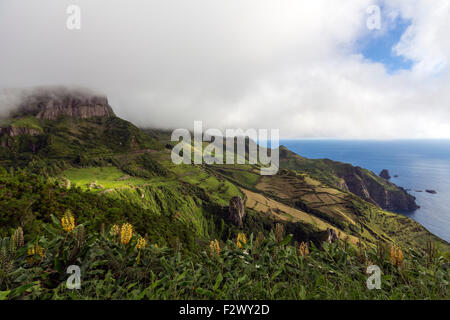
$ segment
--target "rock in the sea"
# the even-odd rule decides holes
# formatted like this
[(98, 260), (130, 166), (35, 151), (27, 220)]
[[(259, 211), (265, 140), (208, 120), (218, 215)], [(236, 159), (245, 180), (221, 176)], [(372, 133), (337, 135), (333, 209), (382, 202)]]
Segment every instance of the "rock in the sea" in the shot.
[(424, 191), (428, 192), (427, 193), (433, 194), (437, 194), (437, 191), (428, 189)]
[(245, 210), (243, 202), (241, 197), (237, 196), (235, 196), (230, 200), (229, 207), (229, 220), (234, 224), (240, 226), (242, 226), (244, 215), (245, 217)]
[(383, 169), (380, 173), (379, 176), (387, 180), (391, 179), (391, 177), (388, 170), (387, 169)]

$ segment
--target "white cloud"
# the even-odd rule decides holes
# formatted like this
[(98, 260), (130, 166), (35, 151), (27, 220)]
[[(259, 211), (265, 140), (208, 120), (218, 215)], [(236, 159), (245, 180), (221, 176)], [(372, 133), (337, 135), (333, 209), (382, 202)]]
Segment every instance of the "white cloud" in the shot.
[[(384, 15), (391, 18), (398, 14), (411, 21), (411, 26), (394, 50), (415, 62), (414, 69), (393, 75), (385, 72), (383, 65), (369, 62), (354, 52), (356, 40), (366, 34), (366, 8), (375, 2), (368, 0), (348, 0), (344, 1), (322, 0), (308, 1), (286, 0), (150, 0), (145, 2), (136, 0), (121, 1), (117, 0), (52, 0), (1, 0), (0, 5), (0, 88), (42, 85), (77, 85), (100, 90), (107, 94), (116, 113), (138, 124), (162, 127), (193, 127), (193, 120), (203, 120), (206, 127), (228, 128), (233, 127), (280, 128), (281, 137), (400, 138), (450, 137), (450, 76), (448, 66), (450, 50), (450, 25), (449, 0), (386, 0)], [(66, 9), (69, 4), (78, 4), (82, 11), (82, 27), (80, 31), (67, 31), (66, 26)]]

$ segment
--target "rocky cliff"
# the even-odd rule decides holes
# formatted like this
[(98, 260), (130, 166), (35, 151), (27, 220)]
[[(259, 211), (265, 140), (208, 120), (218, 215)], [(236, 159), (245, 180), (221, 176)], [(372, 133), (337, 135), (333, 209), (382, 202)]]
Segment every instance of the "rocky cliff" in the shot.
[(45, 91), (37, 92), (25, 98), (14, 116), (28, 115), (32, 115), (39, 119), (48, 120), (55, 120), (63, 116), (84, 119), (95, 117), (109, 117), (115, 115), (105, 96), (98, 95), (90, 93), (73, 90), (55, 90), (53, 91)]
[(35, 136), (41, 134), (42, 132), (41, 130), (33, 128), (16, 127), (12, 127), (11, 126), (4, 128), (0, 128), (0, 136), (6, 135), (10, 137), (15, 137), (21, 135), (28, 135)]
[[(40, 125), (40, 120), (56, 120), (62, 117), (69, 117), (81, 119), (86, 119), (96, 117), (110, 117), (115, 115), (106, 97), (91, 92), (79, 90), (74, 90), (62, 88), (52, 88), (48, 89), (37, 89), (24, 94), (21, 101), (0, 130), (0, 137), (7, 137), (12, 138), (23, 135), (35, 136), (44, 133)], [(2, 145), (8, 145), (8, 141), (2, 141)]]
[(411, 211), (417, 209), (418, 207), (413, 196), (409, 194), (402, 188), (378, 176), (374, 173), (368, 170), (348, 164), (327, 159), (309, 159), (299, 156), (281, 145), (280, 150), (280, 167), (307, 173), (313, 177), (326, 183), (351, 192), (367, 201), (377, 205), (383, 209), (395, 211)]
[(379, 178), (364, 169), (345, 164), (340, 166), (339, 170), (336, 170), (336, 175), (344, 180), (344, 183), (340, 187), (349, 191), (361, 197), (367, 201), (378, 205), (382, 208), (387, 210), (406, 211), (411, 211), (419, 208), (415, 202), (415, 197), (407, 193), (404, 189), (393, 184), (387, 181), (380, 181)]
[[(11, 147), (13, 144), (13, 138), (24, 135), (35, 136), (42, 134), (42, 131), (36, 128), (21, 127), (17, 127), (9, 126), (8, 127), (0, 128), (0, 146), (3, 147)], [(30, 149), (34, 152), (36, 148), (35, 144), (31, 144)]]

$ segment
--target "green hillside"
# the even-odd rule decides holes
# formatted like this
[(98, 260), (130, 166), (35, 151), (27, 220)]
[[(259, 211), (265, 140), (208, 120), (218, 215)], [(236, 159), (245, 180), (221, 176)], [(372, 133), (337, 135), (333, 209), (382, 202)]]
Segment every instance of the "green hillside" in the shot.
[[(259, 176), (259, 165), (174, 165), (170, 159), (171, 145), (167, 131), (143, 130), (115, 116), (84, 119), (61, 117), (56, 120), (44, 120), (24, 115), (9, 120), (6, 126), (18, 128), (33, 128), (39, 131), (19, 131), (19, 135), (4, 134), (0, 138), (0, 240), (0, 298), (172, 298), (221, 298), (225, 299), (320, 298), (352, 299), (432, 297), (438, 299), (448, 298), (450, 274), (448, 267), (449, 244), (433, 235), (412, 219), (383, 209), (393, 207), (410, 206), (412, 199), (401, 189), (367, 170), (327, 160), (311, 160), (303, 158), (281, 147), (281, 169), (276, 176)], [(72, 294), (64, 291), (61, 281), (65, 276), (65, 266), (79, 263), (87, 274), (88, 284), (81, 292)], [(365, 286), (364, 268), (375, 261), (386, 269), (384, 276), (389, 289), (382, 292), (368, 292)], [(236, 225), (229, 218), (230, 199), (241, 197), (246, 208), (242, 225)], [(111, 230), (126, 223), (133, 225), (132, 239), (128, 242), (111, 235)], [(235, 244), (239, 233), (245, 234), (249, 241), (246, 256)], [(63, 230), (61, 224), (68, 211), (75, 217), (74, 230)], [(400, 266), (389, 255), (390, 247), (400, 247), (404, 256)], [(386, 203), (378, 196), (380, 190), (392, 193), (398, 201)], [(332, 244), (324, 243), (330, 229), (339, 237)], [(298, 250), (301, 243), (312, 251), (307, 255), (299, 255)], [(216, 239), (221, 252), (211, 253), (210, 243)], [(368, 196), (360, 196), (354, 186), (366, 188)], [(145, 239), (145, 248), (135, 249), (139, 238)], [(17, 241), (17, 234), (24, 231), (24, 242)], [(345, 283), (335, 293), (331, 293), (340, 283)]]

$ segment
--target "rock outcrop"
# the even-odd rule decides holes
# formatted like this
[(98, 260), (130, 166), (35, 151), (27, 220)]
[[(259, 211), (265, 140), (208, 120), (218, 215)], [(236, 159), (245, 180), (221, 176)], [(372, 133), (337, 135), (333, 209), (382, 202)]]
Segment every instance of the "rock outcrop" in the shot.
[(308, 159), (300, 156), (291, 151), (284, 146), (280, 146), (280, 168), (294, 170), (305, 173), (316, 179), (339, 188), (344, 191), (348, 191), (384, 209), (394, 211), (412, 211), (419, 208), (415, 202), (415, 197), (407, 193), (405, 189), (399, 187), (385, 179), (381, 178), (371, 171), (345, 163), (335, 161), (328, 159)]
[(419, 208), (415, 202), (415, 197), (407, 193), (405, 189), (401, 188), (386, 180), (379, 181), (374, 177), (366, 173), (362, 168), (346, 165), (341, 167), (337, 175), (345, 181), (346, 189), (367, 201), (377, 205), (386, 210), (399, 211), (412, 211)]
[(391, 177), (389, 171), (387, 169), (383, 169), (380, 173), (379, 176), (387, 180), (391, 179)]
[(106, 117), (113, 116), (114, 113), (106, 97), (90, 93), (65, 89), (66, 90), (43, 91), (39, 91), (25, 98), (16, 114), (21, 115), (32, 115), (39, 119), (48, 120), (55, 120), (63, 116), (84, 119), (96, 117)]
[(104, 189), (104, 186), (100, 184), (97, 183), (97, 181), (94, 181), (88, 184), (87, 185), (89, 189)]
[[(3, 147), (10, 147), (14, 144), (13, 143), (15, 137), (24, 135), (35, 136), (42, 134), (41, 130), (35, 128), (31, 128), (19, 127), (7, 126), (9, 127), (0, 128), (0, 146)], [(35, 152), (36, 148), (36, 144), (32, 143), (30, 145), (30, 150), (34, 152)]]
[(237, 196), (235, 196), (230, 200), (229, 207), (229, 220), (234, 224), (238, 226), (242, 226), (244, 217), (245, 217), (245, 209), (244, 204), (241, 197)]
[(320, 231), (315, 234), (316, 244), (320, 249), (323, 249), (323, 243), (326, 242), (330, 244), (337, 242), (339, 240), (339, 236), (336, 232), (336, 230), (329, 228), (325, 229), (327, 230)]
[[(33, 91), (25, 96), (10, 117), (13, 120), (33, 116), (38, 119), (47, 120), (56, 120), (61, 117), (69, 117), (82, 119), (86, 119), (96, 117), (109, 117), (115, 115), (106, 97), (85, 91), (64, 89), (62, 88), (55, 88), (53, 89), (41, 89)], [(37, 128), (32, 127), (25, 127), (9, 125), (0, 129), (0, 137), (6, 136), (12, 138), (19, 136), (26, 135), (35, 136), (44, 133)], [(2, 146), (8, 145), (10, 143), (3, 141)]]
[(15, 127), (10, 126), (5, 128), (0, 128), (0, 137), (4, 135), (6, 135), (12, 138), (17, 136), (24, 135), (29, 135), (34, 136), (38, 135), (42, 133), (41, 130), (33, 128), (29, 128)]

